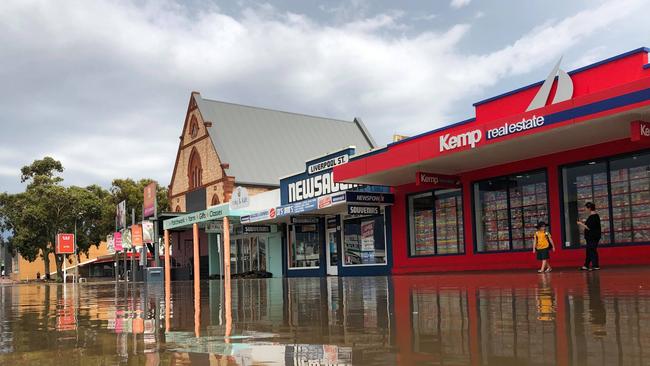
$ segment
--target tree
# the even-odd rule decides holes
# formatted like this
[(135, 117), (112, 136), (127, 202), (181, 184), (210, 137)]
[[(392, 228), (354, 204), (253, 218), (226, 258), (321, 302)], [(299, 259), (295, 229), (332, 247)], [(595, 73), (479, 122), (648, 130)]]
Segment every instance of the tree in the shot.
[[(0, 193), (0, 232), (9, 232), (12, 236), (11, 240), (12, 248), (31, 262), (41, 255), (44, 261), (46, 274), (50, 272), (49, 254), (55, 251), (54, 244), (58, 233), (73, 232), (76, 226), (78, 252), (87, 254), (91, 245), (99, 245), (106, 235), (115, 229), (115, 207), (120, 201), (127, 200), (128, 208), (136, 208), (136, 221), (141, 221), (144, 187), (153, 181), (149, 179), (142, 179), (136, 182), (131, 178), (114, 180), (109, 191), (97, 185), (82, 187), (75, 186), (65, 187), (60, 184), (64, 181), (58, 174), (64, 172), (63, 164), (49, 156), (21, 168), (21, 182), (28, 183), (25, 192), (14, 194)], [(158, 211), (168, 210), (167, 188), (157, 187)], [(58, 279), (62, 278), (62, 262), (67, 259), (67, 255), (55, 255)]]
[[(142, 219), (142, 213), (144, 197), (144, 188), (155, 180), (149, 179), (141, 179), (137, 182), (130, 178), (124, 179), (113, 179), (110, 191), (114, 199), (114, 204), (116, 205), (125, 199), (127, 203), (127, 217), (131, 214), (131, 209), (135, 209), (135, 221), (137, 222)], [(158, 185), (157, 190), (157, 194), (158, 212), (167, 211), (169, 210), (169, 206), (167, 192), (167, 188)]]

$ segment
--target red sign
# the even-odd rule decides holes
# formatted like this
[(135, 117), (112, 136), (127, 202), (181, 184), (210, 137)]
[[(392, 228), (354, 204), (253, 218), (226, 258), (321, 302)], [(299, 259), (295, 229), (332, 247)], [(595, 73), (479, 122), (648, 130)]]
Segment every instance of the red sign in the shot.
[(135, 247), (142, 247), (143, 245), (143, 236), (142, 225), (138, 224), (131, 226), (131, 235), (132, 245)]
[(121, 232), (118, 231), (114, 233), (114, 248), (116, 252), (119, 252), (123, 250), (122, 240), (122, 236)]
[(74, 234), (59, 233), (57, 236), (55, 251), (56, 254), (74, 254), (75, 250), (74, 251), (75, 245)]
[(325, 196), (327, 197), (323, 197), (318, 200), (318, 208), (320, 209), (325, 208), (331, 206), (332, 202), (332, 200), (331, 196)]
[(631, 130), (630, 134), (631, 138), (631, 141), (639, 141), (650, 140), (650, 123), (642, 121), (633, 121), (631, 124)]
[(272, 219), (276, 217), (276, 212), (275, 208), (271, 208), (269, 211), (269, 217)]
[(457, 188), (461, 187), (460, 178), (456, 176), (444, 175), (431, 173), (421, 172), (416, 172), (416, 185), (424, 185), (435, 188)]

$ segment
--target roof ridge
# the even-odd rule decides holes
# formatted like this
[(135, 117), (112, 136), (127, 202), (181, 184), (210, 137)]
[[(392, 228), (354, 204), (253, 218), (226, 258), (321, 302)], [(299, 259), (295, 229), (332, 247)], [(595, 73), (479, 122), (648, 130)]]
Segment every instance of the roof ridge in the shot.
[(312, 115), (304, 113), (300, 113), (281, 110), (264, 107), (260, 107), (231, 102), (222, 101), (208, 98), (201, 97), (202, 100), (206, 101), (219, 103), (248, 108), (276, 112), (307, 117), (330, 120), (340, 122), (350, 123), (354, 123), (354, 120), (350, 121), (345, 120), (336, 118), (325, 117)]

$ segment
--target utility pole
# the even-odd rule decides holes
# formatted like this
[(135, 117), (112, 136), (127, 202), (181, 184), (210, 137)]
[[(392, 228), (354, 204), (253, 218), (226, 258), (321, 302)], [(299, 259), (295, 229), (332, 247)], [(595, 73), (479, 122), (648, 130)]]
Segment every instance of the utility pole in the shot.
[[(114, 253), (114, 267), (115, 279), (115, 283), (117, 284), (119, 280), (118, 277), (119, 267), (118, 254), (116, 249), (115, 251), (115, 234), (113, 234), (114, 238), (113, 240), (114, 246), (113, 245)], [(115, 219), (115, 232), (117, 232), (117, 216)]]
[[(131, 241), (132, 239), (131, 252), (132, 256), (131, 257), (131, 267), (132, 281), (135, 282), (135, 271), (134, 264), (135, 248), (133, 244), (133, 234), (132, 232)], [(132, 208), (132, 225), (135, 225), (136, 218), (135, 217), (135, 210), (136, 209)]]
[(75, 266), (75, 271), (74, 282), (77, 283), (79, 282), (78, 277), (78, 267), (79, 263), (78, 256), (77, 235), (77, 214), (75, 211), (74, 232), (74, 246)]

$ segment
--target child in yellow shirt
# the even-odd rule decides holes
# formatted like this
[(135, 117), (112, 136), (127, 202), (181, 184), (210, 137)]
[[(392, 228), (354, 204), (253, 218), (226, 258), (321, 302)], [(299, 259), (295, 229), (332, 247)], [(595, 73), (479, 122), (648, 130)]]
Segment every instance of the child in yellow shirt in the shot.
[(550, 250), (555, 251), (554, 243), (550, 235), (546, 230), (546, 224), (540, 221), (536, 226), (537, 230), (534, 235), (533, 251), (536, 255), (537, 259), (542, 261), (541, 269), (537, 271), (540, 273), (547, 272), (551, 272), (552, 269), (549, 263), (550, 255)]

